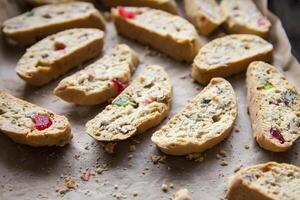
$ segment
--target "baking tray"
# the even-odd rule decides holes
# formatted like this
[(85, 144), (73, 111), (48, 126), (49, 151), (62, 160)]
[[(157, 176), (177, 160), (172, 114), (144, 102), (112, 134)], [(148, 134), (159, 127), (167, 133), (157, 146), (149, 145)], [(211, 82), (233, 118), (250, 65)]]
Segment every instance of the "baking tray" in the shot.
[[(153, 132), (166, 123), (167, 119), (159, 126), (133, 138), (117, 144), (115, 154), (111, 155), (104, 152), (102, 144), (95, 141), (85, 133), (84, 124), (102, 110), (105, 105), (93, 106), (78, 106), (63, 102), (53, 95), (53, 90), (62, 77), (41, 88), (33, 88), (25, 84), (15, 73), (15, 65), (26, 49), (16, 46), (6, 41), (1, 34), (0, 43), (0, 89), (23, 99), (67, 116), (72, 126), (74, 137), (70, 144), (62, 148), (56, 147), (34, 148), (14, 143), (4, 135), (0, 134), (0, 200), (15, 199), (19, 200), (46, 199), (83, 199), (87, 200), (126, 199), (168, 199), (178, 188), (187, 188), (194, 200), (211, 200), (224, 198), (227, 180), (234, 172), (237, 166), (241, 165), (245, 166), (270, 161), (286, 162), (300, 166), (298, 153), (300, 149), (299, 140), (287, 153), (274, 153), (263, 150), (257, 144), (253, 138), (246, 102), (245, 77), (244, 73), (228, 78), (236, 92), (238, 101), (238, 117), (230, 137), (215, 147), (203, 153), (204, 158), (202, 162), (189, 161), (184, 157), (167, 156), (164, 161), (154, 165), (150, 157), (154, 155), (162, 155), (156, 147), (151, 143), (150, 138)], [(134, 75), (135, 78), (148, 64), (158, 64), (164, 67), (171, 79), (173, 86), (173, 101), (169, 118), (176, 113), (194, 96), (203, 88), (198, 84), (193, 82), (190, 76), (191, 69), (190, 64), (176, 62), (141, 45), (118, 36), (112, 23), (108, 22), (103, 54), (117, 43), (126, 43), (138, 52), (142, 61)], [(274, 65), (283, 70), (291, 82), (300, 88), (300, 65), (290, 53), (291, 48), (280, 21), (267, 8), (267, 1), (258, 1), (258, 6), (271, 21), (273, 25), (271, 31), (270, 41), (274, 44)], [(16, 15), (24, 9), (22, 3), (16, 1), (0, 0), (0, 20)], [(65, 179), (75, 180), (76, 188), (65, 191)], [(81, 177), (85, 171), (89, 171), (91, 175), (88, 181), (83, 181)], [(174, 185), (166, 193), (161, 190), (161, 184)], [(210, 38), (201, 38), (203, 42), (224, 34), (220, 31)], [(221, 150), (226, 150), (226, 158), (219, 155)], [(130, 145), (135, 145), (137, 149), (133, 152), (130, 151)], [(106, 169), (101, 174), (100, 166)], [(178, 5), (182, 8), (182, 2), (178, 0)], [(80, 68), (77, 68), (68, 74), (72, 74)]]

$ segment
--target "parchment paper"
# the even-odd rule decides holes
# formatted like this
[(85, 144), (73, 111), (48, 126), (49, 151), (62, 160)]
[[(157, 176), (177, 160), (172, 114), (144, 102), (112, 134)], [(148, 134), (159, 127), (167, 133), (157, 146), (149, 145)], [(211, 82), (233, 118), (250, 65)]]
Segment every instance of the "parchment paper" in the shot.
[[(231, 136), (223, 142), (204, 153), (204, 161), (200, 162), (188, 161), (183, 157), (167, 156), (165, 162), (154, 165), (150, 159), (151, 155), (160, 155), (160, 153), (150, 140), (151, 134), (161, 126), (158, 126), (143, 134), (118, 144), (114, 155), (109, 155), (103, 151), (102, 144), (95, 141), (85, 133), (84, 124), (103, 109), (103, 105), (90, 107), (78, 106), (66, 103), (54, 96), (52, 92), (61, 78), (41, 88), (33, 88), (26, 85), (15, 73), (15, 65), (26, 49), (9, 43), (1, 35), (0, 42), (0, 89), (21, 98), (67, 116), (72, 126), (74, 137), (70, 145), (63, 148), (33, 148), (15, 143), (0, 133), (0, 200), (47, 199), (83, 199), (88, 200), (117, 199), (118, 195), (122, 199), (168, 199), (178, 188), (188, 188), (194, 200), (211, 200), (223, 198), (228, 177), (232, 175), (236, 166), (241, 164), (245, 166), (270, 161), (286, 162), (300, 166), (298, 153), (300, 149), (299, 141), (287, 153), (271, 153), (260, 148), (253, 138), (245, 98), (245, 73), (228, 78), (235, 90), (238, 100), (238, 118)], [(198, 84), (193, 82), (190, 76), (191, 69), (190, 64), (177, 62), (166, 57), (149, 54), (149, 50), (143, 46), (116, 35), (115, 29), (110, 21), (107, 25), (105, 45), (103, 54), (110, 48), (118, 43), (126, 43), (138, 52), (143, 62), (135, 72), (134, 77), (142, 71), (146, 64), (160, 64), (165, 68), (172, 80), (174, 92), (173, 97), (172, 109), (169, 115), (171, 117), (185, 105), (189, 99), (196, 95), (203, 88)], [(300, 89), (300, 68), (299, 64), (290, 52), (291, 48), (280, 21), (271, 13), (267, 9), (267, 0), (257, 1), (264, 14), (273, 22), (270, 40), (275, 46), (274, 63), (277, 67), (283, 69), (290, 80)], [(14, 1), (1, 0), (0, 21), (23, 11), (23, 4), (18, 4)], [(97, 165), (104, 163), (108, 164), (107, 171), (90, 177), (89, 181), (84, 181), (79, 177), (88, 169), (93, 173)], [(76, 188), (62, 195), (54, 190), (65, 187), (64, 176), (69, 177), (77, 183)], [(174, 184), (174, 189), (169, 189), (167, 193), (162, 192), (160, 186), (164, 184)], [(220, 159), (216, 158), (220, 150), (226, 150), (228, 156)], [(136, 145), (136, 151), (129, 153), (129, 147), (132, 143)], [(220, 166), (222, 160), (228, 161), (228, 166)], [(137, 192), (137, 196), (133, 197), (133, 192)], [(79, 69), (74, 69), (69, 75)], [(221, 34), (217, 33), (212, 38)], [(182, 2), (178, 1), (181, 7)], [(208, 40), (203, 38), (203, 42)], [(248, 145), (249, 149), (244, 148)], [(166, 123), (166, 119), (162, 124)]]

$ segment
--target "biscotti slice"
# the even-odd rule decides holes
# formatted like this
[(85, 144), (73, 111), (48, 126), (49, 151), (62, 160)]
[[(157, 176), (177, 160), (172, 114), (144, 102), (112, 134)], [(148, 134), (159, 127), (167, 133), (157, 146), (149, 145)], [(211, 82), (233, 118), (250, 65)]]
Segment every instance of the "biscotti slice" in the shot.
[(230, 180), (228, 186), (227, 196), (228, 200), (300, 200), (300, 168), (294, 165), (289, 164), (272, 162), (267, 162), (269, 163), (260, 164), (247, 167), (242, 169), (233, 176)]
[(254, 34), (263, 37), (267, 37), (271, 24), (269, 20), (258, 10), (256, 6), (252, 0), (222, 0), (221, 4), (221, 8), (223, 12), (227, 17), (227, 19), (224, 26), (228, 32), (232, 33), (247, 34)]
[(164, 153), (172, 155), (185, 155), (197, 152), (202, 152), (216, 145), (226, 138), (230, 133), (237, 115), (237, 110), (236, 97), (231, 84), (224, 79), (220, 78), (214, 78), (207, 87), (206, 87), (195, 97), (189, 102), (185, 108), (177, 114), (164, 126), (159, 130), (153, 134), (151, 139), (159, 148)]
[(96, 56), (100, 53), (103, 46), (104, 33), (98, 29), (75, 28), (77, 29), (71, 29), (49, 36), (30, 47), (18, 62), (16, 68), (17, 74), (29, 84), (35, 86), (40, 86), (45, 84), (65, 73), (71, 69)]
[(114, 7), (121, 6), (140, 7), (147, 7), (156, 9), (163, 10), (170, 13), (174, 14), (178, 14), (177, 6), (175, 0), (132, 0), (99, 0), (104, 6), (109, 8)]
[(48, 4), (53, 4), (64, 3), (76, 1), (82, 1), (91, 2), (94, 0), (25, 0), (25, 1), (33, 6), (40, 6)]
[(197, 28), (199, 32), (205, 35), (208, 35), (218, 27), (224, 22), (226, 18), (219, 6), (215, 0), (184, 0), (184, 4), (185, 12), (188, 18), (192, 23)]
[(168, 114), (170, 107), (172, 91), (172, 87), (168, 76), (162, 67), (154, 65), (150, 66), (147, 66), (144, 72), (140, 75), (121, 93), (113, 100), (112, 104), (107, 106), (104, 110), (93, 119), (86, 123), (86, 132), (95, 139), (101, 141), (111, 141), (124, 140), (136, 134), (144, 132), (150, 128), (159, 124)]
[(6, 20), (3, 25), (3, 33), (8, 37), (14, 40), (19, 44), (24, 45), (28, 45), (32, 44), (41, 39), (47, 36), (67, 29), (74, 28), (95, 28), (104, 29), (105, 25), (104, 19), (98, 10), (91, 3), (83, 2), (72, 2), (68, 3), (56, 4), (47, 5), (35, 8), (30, 11), (13, 18)]
[(280, 73), (272, 66), (263, 62), (254, 62), (250, 64), (247, 73), (247, 100), (249, 109), (250, 117), (252, 121), (253, 136), (261, 147), (268, 150), (276, 152), (282, 152), (289, 149), (300, 135), (300, 96), (295, 87), (288, 81), (284, 75)]
[(131, 7), (119, 7), (115, 9), (112, 9), (112, 13), (117, 31), (120, 34), (129, 38), (150, 46), (162, 52), (179, 61), (192, 61), (196, 55), (200, 47), (199, 37), (196, 30), (193, 25), (186, 20), (178, 16), (159, 10), (142, 7), (143, 8)]
[(13, 140), (18, 143), (24, 144), (32, 146), (63, 146), (67, 144), (72, 139), (72, 135), (69, 122), (66, 117), (58, 115), (52, 112), (38, 106), (22, 100), (7, 94), (0, 90), (0, 132), (4, 133)]
[(273, 46), (269, 43), (258, 36), (245, 34), (238, 34), (234, 35), (230, 35), (215, 39), (202, 47), (197, 55), (194, 60), (192, 68), (192, 77), (197, 81), (202, 84), (207, 84), (211, 78), (216, 77), (227, 77), (231, 75), (239, 73), (245, 70), (252, 61), (270, 61), (272, 58)]
[(55, 95), (68, 102), (83, 105), (93, 105), (102, 103), (118, 95), (127, 86), (136, 67), (139, 61), (136, 53), (129, 47), (126, 45), (122, 44), (118, 45), (112, 49), (102, 58), (88, 66), (84, 69), (62, 80), (59, 84), (54, 91)]

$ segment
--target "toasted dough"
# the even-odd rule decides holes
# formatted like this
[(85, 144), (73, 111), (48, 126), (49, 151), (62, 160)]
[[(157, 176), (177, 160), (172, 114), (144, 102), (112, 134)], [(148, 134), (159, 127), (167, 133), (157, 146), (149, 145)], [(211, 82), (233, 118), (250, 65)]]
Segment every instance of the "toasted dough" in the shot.
[(18, 75), (29, 84), (35, 86), (40, 86), (45, 84), (65, 73), (71, 69), (96, 56), (100, 53), (103, 46), (104, 33), (97, 29), (89, 29), (81, 28), (79, 29), (71, 29), (49, 36), (27, 49), (26, 53), (22, 57), (17, 64), (16, 70)]
[(189, 20), (197, 28), (199, 32), (205, 35), (209, 35), (212, 32), (224, 22), (226, 18), (219, 6), (215, 0), (184, 0), (184, 4), (185, 12)]
[(228, 186), (227, 196), (228, 200), (298, 200), (300, 196), (300, 168), (296, 166), (284, 163), (268, 162), (269, 163), (260, 164), (247, 167), (241, 170), (234, 175), (230, 180)]
[(139, 75), (122, 93), (115, 98), (111, 105), (109, 105), (93, 119), (86, 123), (86, 132), (95, 139), (101, 141), (111, 141), (124, 140), (136, 134), (144, 132), (150, 128), (159, 124), (168, 114), (170, 107), (172, 91), (172, 87), (168, 76), (162, 67), (154, 65), (150, 66), (147, 66), (143, 74)]
[(160, 51), (165, 53), (176, 60), (183, 61), (192, 61), (196, 55), (200, 47), (200, 41), (196, 29), (186, 20), (178, 16), (159, 10), (147, 8), (127, 7), (122, 8), (112, 9), (112, 13), (117, 31), (120, 34), (129, 38), (150, 46)]
[(153, 134), (151, 139), (160, 149), (164, 153), (172, 155), (184, 155), (196, 152), (202, 152), (216, 145), (226, 138), (230, 133), (237, 115), (237, 110), (236, 97), (232, 87), (225, 79), (219, 78), (214, 78), (207, 87), (206, 87), (194, 98), (190, 101), (184, 109), (177, 114), (164, 126), (158, 131)]
[(99, 1), (106, 7), (110, 8), (113, 7), (122, 6), (141, 7), (147, 7), (161, 10), (174, 14), (178, 14), (177, 6), (175, 0), (132, 0), (97, 0)]
[(250, 115), (252, 122), (253, 136), (261, 147), (268, 150), (276, 152), (282, 152), (288, 150), (300, 136), (300, 96), (295, 87), (288, 81), (284, 75), (280, 73), (272, 66), (263, 62), (254, 62), (250, 64), (247, 73), (247, 99)]
[(125, 86), (129, 83), (131, 76), (135, 69), (139, 61), (136, 53), (129, 47), (126, 45), (122, 44), (118, 45), (112, 49), (102, 58), (88, 66), (84, 69), (62, 80), (59, 84), (54, 91), (55, 95), (68, 102), (74, 103), (82, 105), (92, 105), (99, 104), (105, 102), (114, 97), (118, 95)]
[(103, 17), (97, 9), (91, 3), (83, 2), (72, 2), (68, 3), (46, 5), (39, 7), (33, 9), (33, 10), (7, 20), (3, 24), (3, 33), (9, 38), (15, 40), (18, 44), (23, 45), (30, 45), (47, 36), (67, 29), (74, 28), (96, 28), (104, 30), (105, 26), (105, 22)]
[[(52, 112), (35, 105), (12, 96), (0, 91), (0, 132), (4, 133), (13, 140), (18, 143), (24, 144), (32, 146), (63, 146), (67, 144), (73, 138), (71, 131), (69, 123), (66, 117), (58, 115)], [(41, 116), (45, 116), (50, 119), (52, 124), (47, 128), (41, 128), (44, 130), (38, 130), (34, 121), (37, 115)]]
[(247, 69), (248, 65), (253, 61), (269, 61), (272, 59), (273, 45), (259, 37), (254, 35), (240, 34), (236, 34), (234, 35), (228, 35), (214, 40), (202, 47), (197, 55), (194, 60), (192, 68), (192, 77), (197, 81), (202, 84), (207, 84), (211, 78), (216, 77), (225, 77), (242, 72)]
[(236, 0), (222, 0), (221, 4), (221, 8), (223, 12), (227, 17), (227, 19), (224, 26), (227, 31), (231, 33), (248, 34), (254, 34), (263, 37), (267, 37), (271, 24), (269, 20), (258, 10), (256, 6), (252, 0), (242, 0), (244, 1)]

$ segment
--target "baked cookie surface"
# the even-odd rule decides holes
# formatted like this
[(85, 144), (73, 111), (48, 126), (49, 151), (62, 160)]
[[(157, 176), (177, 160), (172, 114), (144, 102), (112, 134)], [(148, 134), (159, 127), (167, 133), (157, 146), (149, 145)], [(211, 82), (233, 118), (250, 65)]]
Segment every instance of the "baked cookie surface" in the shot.
[(253, 61), (270, 61), (272, 58), (273, 47), (270, 43), (255, 35), (241, 34), (232, 34), (234, 35), (229, 35), (219, 38), (213, 40), (202, 47), (195, 58), (192, 67), (192, 77), (197, 81), (202, 84), (207, 84), (211, 78), (216, 77), (227, 77), (231, 75), (239, 73), (246, 70), (249, 64)]
[(66, 101), (82, 105), (93, 105), (105, 102), (112, 98), (116, 96), (125, 89), (126, 85), (128, 85), (131, 78), (131, 76), (139, 62), (137, 54), (129, 47), (126, 45), (122, 44), (116, 46), (109, 51), (106, 55), (93, 63), (82, 70), (62, 80), (59, 84), (54, 91), (55, 95)]
[(30, 47), (17, 63), (16, 71), (19, 76), (29, 84), (35, 86), (40, 86), (49, 82), (59, 76), (62, 75), (71, 69), (96, 56), (101, 52), (103, 45), (104, 33), (98, 29), (93, 29), (78, 28), (74, 29), (71, 29), (49, 36)]
[(263, 62), (252, 62), (248, 68), (246, 81), (247, 85), (247, 100), (250, 116), (252, 122), (253, 136), (261, 147), (270, 151), (279, 152), (285, 151), (289, 149), (300, 135), (300, 96), (295, 87), (288, 81), (284, 75), (280, 73), (272, 66)]
[(3, 24), (3, 33), (9, 38), (15, 40), (18, 44), (25, 45), (30, 45), (47, 36), (67, 29), (74, 28), (92, 28), (105, 29), (105, 22), (103, 17), (93, 4), (85, 2), (69, 2), (71, 3), (66, 3), (45, 5), (40, 7), (35, 8), (30, 11), (20, 15), (7, 20)]
[(230, 180), (228, 186), (227, 196), (228, 200), (298, 200), (300, 196), (300, 168), (296, 166), (290, 164), (271, 162), (267, 162), (269, 163), (260, 164), (247, 167), (242, 169), (233, 176)]
[(71, 132), (70, 125), (66, 117), (58, 115), (52, 112), (35, 105), (12, 96), (0, 91), (0, 131), (2, 132), (13, 140), (18, 143), (24, 144), (32, 146), (63, 146), (67, 144), (73, 137)]
[(174, 14), (178, 14), (177, 6), (175, 0), (97, 0), (99, 1), (106, 7), (114, 7), (121, 6), (140, 7), (147, 7), (156, 9), (163, 10), (170, 13)]
[(192, 61), (196, 55), (200, 47), (200, 40), (196, 30), (193, 25), (186, 20), (178, 16), (159, 10), (142, 7), (143, 8), (131, 7), (120, 7), (112, 10), (115, 25), (118, 33), (129, 38), (150, 46), (168, 55), (176, 60), (183, 61)]
[(153, 134), (151, 139), (159, 148), (163, 153), (174, 155), (184, 155), (196, 152), (201, 152), (212, 147), (227, 137), (230, 133), (237, 115), (237, 108), (236, 97), (232, 87), (229, 82), (221, 78), (214, 78), (207, 87), (206, 87), (195, 97), (177, 114), (164, 126), (159, 130)]
[(224, 22), (226, 18), (219, 6), (215, 0), (184, 0), (184, 6), (185, 12), (188, 18), (192, 23), (197, 28), (199, 32), (205, 35), (209, 35), (212, 32)]
[(271, 24), (269, 20), (264, 16), (262, 14), (258, 9), (252, 0), (242, 0), (244, 1), (236, 0), (222, 0), (221, 4), (221, 8), (223, 12), (227, 17), (225, 24), (225, 28), (228, 32), (232, 33), (247, 34), (254, 34), (263, 37), (267, 37)]
[(150, 128), (159, 124), (168, 114), (170, 107), (172, 91), (172, 87), (168, 76), (161, 66), (152, 65), (146, 67), (145, 71), (140, 75), (122, 92), (113, 100), (112, 104), (107, 106), (104, 110), (86, 124), (86, 132), (95, 139), (101, 141), (111, 141), (124, 140), (136, 134), (144, 132)]

